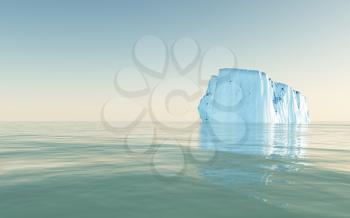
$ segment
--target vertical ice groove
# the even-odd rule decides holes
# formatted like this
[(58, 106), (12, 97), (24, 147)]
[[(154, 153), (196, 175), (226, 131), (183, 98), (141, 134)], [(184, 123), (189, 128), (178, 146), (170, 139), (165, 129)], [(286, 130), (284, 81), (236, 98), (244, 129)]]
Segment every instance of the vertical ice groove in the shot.
[[(308, 124), (310, 120), (306, 99), (300, 92), (295, 90), (290, 86), (286, 84), (278, 82), (274, 82), (265, 72), (254, 70), (249, 70), (233, 68), (224, 68), (219, 70), (219, 75), (211, 77), (206, 93), (202, 98), (198, 107), (201, 118), (203, 122), (208, 121), (231, 122), (240, 122), (243, 120), (248, 123), (267, 123)], [(231, 87), (236, 84), (241, 90), (242, 99), (238, 104), (231, 108), (223, 110), (224, 105), (220, 105), (220, 102), (227, 103), (238, 102), (237, 90)]]

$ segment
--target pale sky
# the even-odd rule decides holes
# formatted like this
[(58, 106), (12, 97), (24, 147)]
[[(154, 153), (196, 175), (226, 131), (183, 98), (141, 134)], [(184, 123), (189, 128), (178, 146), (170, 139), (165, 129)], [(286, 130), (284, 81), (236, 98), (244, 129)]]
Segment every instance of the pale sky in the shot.
[[(350, 1), (312, 0), (279, 1), (275, 0), (237, 1), (151, 1), (63, 0), (59, 1), (43, 0), (0, 0), (0, 121), (99, 121), (102, 104), (116, 95), (113, 83), (115, 72), (132, 63), (132, 51), (135, 41), (147, 34), (157, 36), (170, 46), (178, 39), (184, 37), (194, 39), (203, 51), (213, 46), (220, 45), (233, 50), (237, 58), (237, 66), (241, 68), (256, 69), (266, 72), (275, 80), (289, 84), (307, 96), (312, 121), (350, 121), (350, 83)], [(188, 89), (185, 83), (177, 82), (173, 82), (181, 89)], [(131, 87), (136, 85), (131, 77), (124, 83)], [(124, 113), (128, 113), (136, 108), (119, 109)], [(124, 120), (125, 116), (117, 114), (116, 119)], [(151, 49), (149, 56), (157, 60)]]

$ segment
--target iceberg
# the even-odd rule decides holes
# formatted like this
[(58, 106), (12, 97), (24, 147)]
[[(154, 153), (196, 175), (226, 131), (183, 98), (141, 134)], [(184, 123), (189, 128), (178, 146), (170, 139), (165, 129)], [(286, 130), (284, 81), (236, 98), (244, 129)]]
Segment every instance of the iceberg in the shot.
[(289, 85), (273, 81), (266, 73), (256, 70), (250, 70), (231, 68), (219, 69), (219, 74), (212, 76), (209, 82), (207, 90), (205, 94), (201, 99), (198, 109), (202, 122), (209, 122), (216, 121), (222, 123), (261, 123), (284, 124), (309, 124), (310, 118), (306, 98), (300, 92), (295, 90)]

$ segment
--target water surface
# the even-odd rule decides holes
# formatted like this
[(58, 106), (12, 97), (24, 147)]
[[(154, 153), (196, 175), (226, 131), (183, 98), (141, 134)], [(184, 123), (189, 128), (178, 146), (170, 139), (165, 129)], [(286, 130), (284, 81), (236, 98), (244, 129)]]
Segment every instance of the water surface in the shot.
[(0, 217), (178, 217), (349, 217), (350, 187), (350, 125), (346, 123), (322, 123), (305, 126), (285, 125), (255, 125), (233, 126), (199, 124), (183, 132), (174, 123), (163, 128), (156, 127), (151, 123), (143, 123), (130, 132), (107, 129), (100, 123), (26, 123), (0, 123)]

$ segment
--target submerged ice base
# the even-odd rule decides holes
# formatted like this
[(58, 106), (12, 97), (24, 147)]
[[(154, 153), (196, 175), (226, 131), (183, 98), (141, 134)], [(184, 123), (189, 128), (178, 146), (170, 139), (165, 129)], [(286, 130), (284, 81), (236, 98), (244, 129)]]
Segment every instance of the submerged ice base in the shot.
[(206, 93), (201, 100), (198, 108), (202, 121), (213, 121), (229, 123), (270, 123), (293, 124), (308, 124), (310, 120), (306, 99), (302, 94), (288, 85), (282, 83), (274, 82), (266, 73), (254, 70), (247, 70), (231, 68), (220, 69), (219, 76), (214, 76), (210, 79)]

